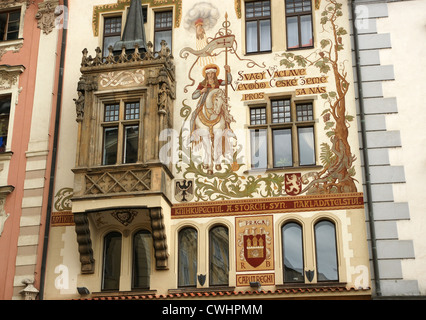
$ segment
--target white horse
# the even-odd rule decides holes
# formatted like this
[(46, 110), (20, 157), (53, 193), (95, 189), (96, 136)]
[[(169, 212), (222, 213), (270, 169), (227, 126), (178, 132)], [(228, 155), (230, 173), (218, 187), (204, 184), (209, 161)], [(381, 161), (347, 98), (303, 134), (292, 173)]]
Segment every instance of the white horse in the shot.
[(204, 151), (203, 164), (203, 168), (208, 170), (208, 173), (213, 174), (213, 164), (216, 170), (221, 170), (221, 156), (232, 160), (232, 147), (231, 138), (237, 138), (230, 127), (230, 123), (235, 121), (229, 112), (224, 90), (216, 88), (210, 91), (204, 103), (197, 108), (191, 131), (191, 142), (197, 151), (201, 147)]

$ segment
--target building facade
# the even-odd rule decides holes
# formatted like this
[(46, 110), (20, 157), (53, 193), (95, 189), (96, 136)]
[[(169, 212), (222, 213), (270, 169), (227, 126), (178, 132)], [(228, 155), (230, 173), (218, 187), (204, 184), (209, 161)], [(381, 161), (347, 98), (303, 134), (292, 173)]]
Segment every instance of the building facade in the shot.
[(1, 131), (0, 215), (0, 299), (20, 299), (34, 297), (38, 291), (33, 284), (39, 287), (40, 280), (43, 239), (46, 227), (45, 220), (48, 205), (48, 190), (52, 155), (53, 131), (58, 95), (57, 79), (59, 74), (60, 30), (55, 28), (55, 19), (60, 17), (58, 1), (51, 1), (49, 6), (41, 1), (4, 0), (0, 4), (0, 69)]
[(120, 1), (70, 3), (64, 86), (78, 89), (64, 91), (55, 188), (55, 206), (49, 238), (45, 299), (93, 298), (122, 295), (178, 298), (187, 295), (212, 296), (225, 291), (227, 296), (241, 298), (242, 293), (258, 291), (271, 298), (370, 297), (371, 291), (360, 154), (357, 130), (354, 83), (352, 71), (349, 8), (340, 2), (283, 1), (229, 1), (220, 6), (212, 2), (175, 1)]
[[(1, 61), (2, 72), (18, 73), (20, 82), (2, 82), (10, 86), (0, 96), (17, 102), (9, 131), (20, 137), (19, 145), (7, 145), (4, 154), (9, 173), (2, 183), (4, 209), (0, 239), (4, 283), (3, 299), (22, 299), (26, 296), (41, 299), (247, 299), (368, 299), (381, 296), (422, 295), (421, 232), (412, 232), (414, 225), (421, 229), (421, 197), (400, 193), (410, 186), (408, 178), (421, 164), (404, 162), (401, 136), (413, 134), (399, 124), (407, 122), (410, 113), (401, 112), (396, 97), (407, 71), (393, 69), (402, 61), (403, 32), (390, 22), (400, 18), (401, 7), (408, 3), (411, 11), (418, 11), (421, 1), (391, 2), (384, 1), (292, 0), (223, 1), (139, 0), (51, 1), (10, 1), (0, 9), (9, 25), (15, 8), (22, 8), (19, 41), (30, 48), (18, 60), (14, 40), (4, 39), (6, 51)], [(16, 118), (16, 111), (25, 95), (25, 116)], [(417, 150), (407, 141), (408, 155)], [(413, 28), (423, 20), (410, 20)]]

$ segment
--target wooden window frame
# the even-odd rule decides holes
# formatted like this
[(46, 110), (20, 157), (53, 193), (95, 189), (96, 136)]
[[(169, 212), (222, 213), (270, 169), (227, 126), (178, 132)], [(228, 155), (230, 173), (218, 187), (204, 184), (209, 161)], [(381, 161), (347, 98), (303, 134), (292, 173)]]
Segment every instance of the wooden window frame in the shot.
[[(285, 0), (285, 18), (287, 46), (287, 50), (289, 51), (294, 50), (298, 50), (309, 49), (314, 48), (314, 40), (313, 19), (313, 7), (312, 0), (309, 0), (311, 4), (310, 8), (312, 9), (309, 11), (296, 12), (292, 13), (288, 13), (286, 5), (288, 0)], [(301, 16), (306, 16), (308, 15), (312, 16), (311, 17), (311, 29), (312, 41), (312, 45), (308, 46), (302, 46), (301, 43), (302, 36), (301, 29)], [(292, 18), (290, 17), (297, 17), (297, 21), (298, 37), (299, 42), (297, 47), (291, 47), (291, 49), (288, 45), (289, 34), (288, 25), (288, 18)], [(305, 0), (298, 0), (301, 1), (307, 1)]]
[[(117, 14), (109, 16), (104, 16), (103, 19), (102, 41), (102, 51), (103, 49), (102, 55), (105, 57), (109, 55), (109, 53), (108, 48), (105, 48), (105, 39), (111, 37), (117, 37), (117, 36), (121, 38), (123, 30), (123, 22), (124, 22), (122, 14)], [(107, 20), (112, 19), (118, 19), (119, 17), (121, 21), (120, 32), (111, 33), (107, 34), (106, 33)]]
[[(0, 14), (7, 14), (7, 20), (5, 26), (4, 34), (2, 39), (0, 39), (0, 43), (6, 41), (12, 41), (17, 40), (19, 39), (21, 23), (22, 23), (21, 18), (21, 10), (20, 8), (18, 9), (15, 8), (10, 10), (0, 11)], [(19, 13), (19, 20), (17, 20), (18, 24), (18, 29), (17, 31), (13, 31), (13, 33), (17, 32), (17, 34), (18, 34), (16, 39), (8, 39), (8, 34), (12, 32), (9, 32), (10, 15), (14, 13)], [(17, 21), (12, 21), (15, 22)]]
[[(244, 19), (245, 17), (245, 48), (246, 54), (255, 54), (268, 53), (272, 52), (272, 16), (271, 12), (269, 16), (253, 17), (248, 18), (247, 15), (247, 4), (249, 3), (262, 2), (269, 2), (270, 8), (270, 12), (272, 11), (271, 2), (270, 0), (257, 0), (253, 1), (246, 1), (245, 4)], [(260, 42), (261, 38), (260, 33), (260, 21), (262, 21), (263, 20), (269, 20), (270, 24), (270, 39), (271, 48), (267, 50), (260, 50)], [(249, 22), (253, 22), (254, 21), (258, 22), (257, 23), (257, 50), (255, 51), (251, 51), (249, 52), (247, 47), (248, 41), (247, 23)]]
[[(314, 104), (312, 100), (295, 101), (290, 97), (275, 97), (269, 99), (265, 104), (249, 105), (249, 121), (248, 130), (267, 130), (267, 164), (266, 168), (260, 167), (253, 167), (251, 163), (251, 170), (264, 169), (269, 169), (273, 170), (280, 169), (285, 169), (311, 167), (316, 166), (317, 158), (315, 131)], [(275, 147), (273, 131), (281, 129), (291, 129), (291, 137), (292, 165), (286, 166), (274, 166), (274, 145)], [(301, 165), (300, 162), (299, 137), (298, 128), (312, 127), (313, 133), (313, 142), (314, 146), (313, 151), (315, 160), (314, 163)], [(290, 105), (291, 118), (290, 122), (272, 123), (272, 107), (273, 101), (278, 101), (281, 100), (290, 100)], [(256, 109), (259, 108), (266, 108), (266, 124), (251, 124), (251, 109)], [(312, 105), (312, 120), (298, 121), (297, 114), (297, 105), (307, 105)], [(252, 159), (252, 150), (250, 150), (250, 159)]]
[[(171, 37), (170, 35), (171, 41), (172, 43), (167, 43), (168, 48), (172, 51), (173, 42), (173, 10), (172, 9), (168, 10), (160, 11), (155, 11), (154, 14), (153, 32), (154, 36), (154, 40), (153, 42), (155, 47), (156, 42), (157, 32), (161, 32), (170, 31)], [(170, 26), (162, 27), (157, 27), (156, 25), (157, 19), (157, 15), (161, 15), (164, 14), (170, 14), (171, 18), (171, 22)], [(154, 51), (159, 51), (159, 48), (154, 48)]]
[[(114, 100), (106, 100), (102, 102), (103, 107), (102, 109), (100, 125), (102, 131), (101, 138), (102, 139), (101, 158), (100, 162), (102, 166), (115, 165), (122, 165), (133, 164), (142, 162), (142, 148), (143, 110), (144, 96), (134, 97), (130, 96), (126, 97), (124, 96)], [(138, 152), (136, 162), (126, 162), (125, 159), (125, 127), (130, 126), (137, 126), (139, 127), (138, 140)], [(105, 144), (105, 138), (104, 133), (106, 128), (114, 128), (118, 126), (117, 149), (117, 158), (115, 164), (105, 164), (104, 152)], [(126, 109), (126, 105), (130, 103), (139, 103), (139, 119), (125, 119)], [(111, 105), (115, 105), (119, 104), (119, 111), (118, 120), (112, 121), (106, 121), (106, 106)]]

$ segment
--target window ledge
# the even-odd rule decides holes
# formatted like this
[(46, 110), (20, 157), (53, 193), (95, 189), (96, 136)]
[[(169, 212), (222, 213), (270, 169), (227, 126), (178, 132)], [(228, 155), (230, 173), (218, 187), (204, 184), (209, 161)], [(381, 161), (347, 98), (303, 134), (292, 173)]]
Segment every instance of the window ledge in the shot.
[(211, 287), (202, 288), (190, 287), (174, 289), (170, 289), (167, 291), (171, 294), (182, 293), (186, 293), (190, 292), (197, 293), (219, 291), (231, 291), (235, 290), (235, 287), (225, 286), (209, 286)]
[(275, 285), (276, 289), (281, 289), (300, 288), (320, 288), (341, 287), (346, 287), (347, 283), (345, 282), (319, 282), (315, 283), (290, 283), (278, 285)]
[(11, 151), (7, 151), (5, 152), (0, 152), (0, 161), (7, 161), (11, 160), (11, 158), (13, 154), (13, 152)]
[(20, 39), (10, 40), (0, 41), (0, 49), (6, 48), (9, 47), (13, 47), (14, 45), (15, 49), (17, 49), (16, 46), (23, 44), (24, 40), (23, 38), (18, 38)]
[(92, 297), (106, 297), (106, 296), (110, 297), (128, 295), (152, 295), (157, 293), (157, 290), (152, 290), (148, 289), (144, 290), (142, 289), (138, 289), (140, 290), (126, 291), (110, 291), (94, 292), (92, 293)]
[(305, 170), (322, 169), (323, 167), (324, 166), (316, 165), (312, 165), (308, 166), (289, 167), (273, 168), (252, 169), (244, 171), (243, 174), (253, 174), (265, 172), (276, 172), (276, 171), (280, 172), (287, 171), (292, 172)]

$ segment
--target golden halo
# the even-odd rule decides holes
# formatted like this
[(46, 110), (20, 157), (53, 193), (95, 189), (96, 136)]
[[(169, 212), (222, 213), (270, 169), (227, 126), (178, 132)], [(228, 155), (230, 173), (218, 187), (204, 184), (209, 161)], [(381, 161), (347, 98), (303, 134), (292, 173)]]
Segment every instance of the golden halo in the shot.
[(218, 77), (218, 76), (220, 72), (220, 71), (219, 67), (215, 64), (209, 64), (207, 65), (203, 68), (203, 69), (202, 73), (204, 78), (206, 77), (206, 70), (211, 68), (215, 68), (216, 70), (216, 77)]

